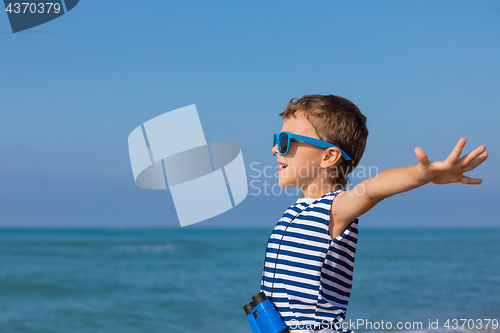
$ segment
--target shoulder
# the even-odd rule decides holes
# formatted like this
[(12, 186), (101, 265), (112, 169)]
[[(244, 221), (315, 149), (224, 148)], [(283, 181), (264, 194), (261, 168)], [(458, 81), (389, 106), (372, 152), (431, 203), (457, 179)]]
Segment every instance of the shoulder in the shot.
[(329, 232), (331, 237), (335, 238), (341, 235), (348, 228), (352, 221), (343, 220), (338, 218), (338, 216), (335, 211), (341, 204), (343, 200), (348, 194), (348, 192), (344, 190), (339, 191), (334, 192), (330, 206)]

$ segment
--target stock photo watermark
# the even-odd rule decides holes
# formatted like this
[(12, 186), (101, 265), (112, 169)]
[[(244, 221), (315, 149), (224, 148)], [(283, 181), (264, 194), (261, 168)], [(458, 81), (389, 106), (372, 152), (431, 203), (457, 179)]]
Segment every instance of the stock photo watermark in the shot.
[(451, 319), (441, 320), (437, 319), (433, 320), (429, 319), (427, 322), (419, 321), (399, 321), (395, 322), (386, 320), (374, 321), (366, 319), (349, 320), (341, 322), (329, 322), (325, 320), (321, 323), (309, 324), (301, 324), (299, 321), (293, 320), (289, 328), (295, 330), (314, 329), (312, 330), (330, 329), (339, 331), (346, 330), (410, 330), (414, 331), (429, 330), (442, 330), (446, 331), (467, 330), (474, 330), (497, 331), (499, 327), (498, 319), (465, 319)]
[[(243, 201), (248, 193), (248, 186), (246, 172), (242, 153), (239, 146), (230, 142), (207, 142), (203, 130), (195, 104), (164, 113), (137, 126), (130, 134), (128, 138), (129, 153), (133, 176), (137, 186), (145, 189), (156, 190), (164, 190), (169, 189), (181, 227), (200, 222), (228, 211)], [(203, 199), (196, 202), (196, 209), (192, 209), (195, 196)]]
[[(301, 184), (303, 180), (317, 178), (320, 172), (328, 172), (329, 179), (338, 179), (339, 177), (352, 179), (361, 180), (377, 176), (379, 170), (377, 166), (357, 166), (354, 170), (340, 166), (333, 166), (327, 171), (323, 168), (311, 165), (308, 163), (298, 168), (291, 166), (284, 168), (278, 165), (273, 166), (269, 165), (264, 165), (259, 162), (253, 162), (250, 164), (249, 181), (249, 195), (256, 196), (279, 196), (283, 194), (290, 196), (296, 196), (302, 192)], [(350, 181), (346, 186), (332, 182), (326, 182), (322, 181), (318, 184), (314, 183), (308, 185), (309, 193), (313, 195), (322, 193), (325, 188), (330, 188), (334, 184), (335, 190), (348, 189), (354, 188)], [(359, 186), (355, 188), (356, 194), (361, 194), (365, 191), (363, 186)], [(281, 176), (283, 182), (279, 182)]]

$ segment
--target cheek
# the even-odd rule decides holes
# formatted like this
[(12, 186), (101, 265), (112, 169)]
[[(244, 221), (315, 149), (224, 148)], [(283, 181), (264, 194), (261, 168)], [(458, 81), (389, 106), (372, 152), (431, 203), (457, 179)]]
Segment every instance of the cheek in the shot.
[(297, 158), (301, 165), (313, 166), (317, 166), (321, 161), (321, 156), (318, 152), (318, 151), (312, 148), (307, 147), (300, 152), (300, 154), (297, 154)]

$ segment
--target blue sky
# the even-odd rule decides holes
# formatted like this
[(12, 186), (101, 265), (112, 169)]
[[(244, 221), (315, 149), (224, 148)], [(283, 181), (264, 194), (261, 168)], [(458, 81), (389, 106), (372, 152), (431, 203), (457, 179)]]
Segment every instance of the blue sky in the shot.
[[(0, 162), (0, 226), (123, 227), (178, 226), (178, 220), (169, 191), (142, 190), (134, 184), (126, 140), (134, 128), (157, 115), (195, 103), (208, 141), (230, 141), (241, 147), (250, 182), (257, 173), (249, 166), (275, 166), (276, 160), (271, 153), (271, 135), (282, 127), (279, 115), (290, 98), (311, 94), (336, 94), (351, 99), (368, 118), (369, 140), (360, 166), (376, 166), (378, 170), (417, 163), (413, 150), (420, 145), (432, 160), (444, 159), (462, 135), (468, 139), (466, 151), (485, 143), (491, 157), (469, 175), (483, 178), (483, 185), (431, 185), (387, 199), (359, 220), (365, 226), (500, 226), (497, 201), (500, 178), (498, 174), (500, 89), (500, 2), (496, 1), (316, 1), (193, 2), (149, 1), (80, 1), (77, 7), (62, 17), (25, 32), (12, 34), (6, 13), (0, 16), (0, 97), (1, 101)], [(297, 196), (257, 194), (251, 187), (249, 196), (237, 207), (197, 226), (273, 226), (287, 206), (294, 202)], [(270, 178), (270, 186), (277, 183), (277, 178)], [(354, 185), (364, 178), (353, 177)]]

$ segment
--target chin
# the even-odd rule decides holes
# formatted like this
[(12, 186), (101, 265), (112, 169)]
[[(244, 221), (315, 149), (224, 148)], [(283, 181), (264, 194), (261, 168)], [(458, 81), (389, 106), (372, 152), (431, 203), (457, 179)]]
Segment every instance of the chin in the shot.
[(284, 179), (281, 179), (280, 177), (279, 182), (280, 187), (282, 187), (282, 188), (286, 186), (287, 186), (288, 182)]
[(287, 187), (291, 187), (293, 188), (298, 187), (293, 185), (293, 181), (283, 179), (279, 179), (279, 183), (280, 187), (284, 188)]

